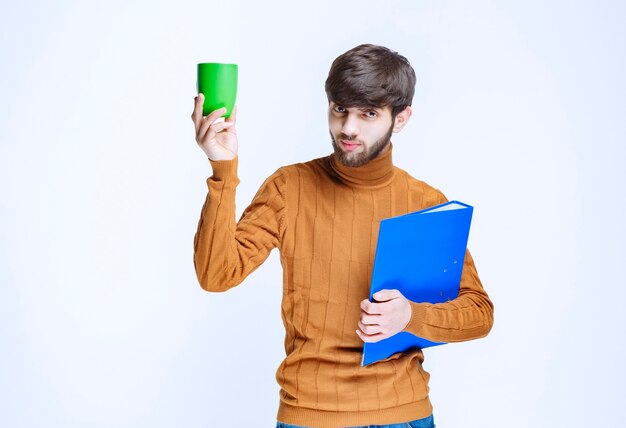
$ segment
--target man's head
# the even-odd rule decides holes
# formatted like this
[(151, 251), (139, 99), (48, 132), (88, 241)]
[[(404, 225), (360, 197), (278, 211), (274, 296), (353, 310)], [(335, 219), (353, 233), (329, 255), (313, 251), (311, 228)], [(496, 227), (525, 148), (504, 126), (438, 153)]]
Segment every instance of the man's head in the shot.
[(415, 85), (415, 73), (406, 58), (384, 47), (368, 44), (364, 44), (356, 47), (336, 58), (331, 67), (325, 86), (329, 104), (329, 126), (335, 152), (339, 161), (346, 165), (355, 167), (362, 166), (377, 156), (389, 146), (391, 134), (400, 131), (411, 116), (411, 106)]

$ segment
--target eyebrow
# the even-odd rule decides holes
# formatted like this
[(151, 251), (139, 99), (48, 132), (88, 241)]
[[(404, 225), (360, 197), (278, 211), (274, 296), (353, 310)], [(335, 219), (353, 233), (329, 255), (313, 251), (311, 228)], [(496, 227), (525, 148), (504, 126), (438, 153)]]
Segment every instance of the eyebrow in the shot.
[(333, 102), (331, 102), (333, 106), (338, 107), (342, 107), (347, 109), (349, 108), (353, 108), (358, 109), (358, 110), (363, 112), (375, 110), (380, 112), (381, 108), (379, 107), (372, 106), (360, 107), (348, 106), (340, 104)]

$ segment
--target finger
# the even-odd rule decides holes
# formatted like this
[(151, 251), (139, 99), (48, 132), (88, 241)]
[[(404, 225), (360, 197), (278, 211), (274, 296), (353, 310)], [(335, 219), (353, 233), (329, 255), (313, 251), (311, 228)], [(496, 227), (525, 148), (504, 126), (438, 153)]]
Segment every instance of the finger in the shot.
[(197, 133), (202, 121), (202, 113), (204, 97), (200, 92), (194, 99), (194, 109), (191, 116), (193, 121), (195, 125), (196, 133)]
[(235, 106), (231, 114), (228, 118), (225, 119), (225, 121), (231, 123), (236, 124), (236, 118), (238, 106)]
[(198, 126), (196, 131), (197, 137), (201, 134), (205, 134), (207, 129), (220, 118), (223, 116), (227, 109), (223, 108), (219, 109), (212, 112), (208, 115), (202, 119), (202, 107), (200, 107), (199, 113), (200, 118), (197, 122)]
[(205, 134), (200, 136), (198, 140), (199, 143), (203, 143), (205, 141), (212, 140), (215, 136), (217, 134), (221, 132), (225, 131), (234, 126), (234, 124), (230, 123), (222, 122), (218, 122), (210, 126)]
[(224, 116), (227, 110), (225, 107), (220, 108), (220, 109), (213, 111), (203, 119), (207, 120), (213, 123), (220, 118)]
[(396, 289), (389, 290), (387, 289), (383, 289), (374, 294), (373, 297), (376, 301), (381, 302), (385, 302), (400, 297), (402, 294)]
[(379, 325), (364, 325), (363, 323), (359, 322), (358, 321), (358, 326), (360, 331), (364, 333), (365, 335), (370, 336), (378, 334), (383, 333), (383, 328)]
[(381, 309), (378, 304), (370, 302), (370, 301), (366, 299), (361, 302), (360, 306), (361, 308), (366, 314), (371, 315), (378, 315), (383, 313)]
[(361, 323), (365, 325), (372, 325), (379, 324), (381, 319), (381, 315), (372, 315), (362, 314), (360, 318)]
[(226, 129), (230, 129), (234, 127), (234, 123), (224, 122), (215, 122), (211, 127), (211, 129), (217, 131), (215, 132), (220, 132)]
[(359, 330), (356, 330), (357, 335), (365, 342), (371, 343), (375, 343), (387, 337), (384, 334), (368, 335), (364, 333)]
[(211, 113), (206, 117), (203, 120), (197, 132), (196, 137), (197, 141), (204, 139), (208, 129), (217, 122), (216, 121), (221, 117), (225, 111), (225, 107), (215, 111)]

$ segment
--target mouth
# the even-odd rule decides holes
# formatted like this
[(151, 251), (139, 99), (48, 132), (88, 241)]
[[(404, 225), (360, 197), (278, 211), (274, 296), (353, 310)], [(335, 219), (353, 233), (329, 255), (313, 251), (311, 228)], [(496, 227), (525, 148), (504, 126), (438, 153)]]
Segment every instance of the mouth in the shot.
[(345, 150), (349, 151), (353, 151), (357, 149), (362, 145), (356, 141), (352, 140), (340, 140), (341, 145)]

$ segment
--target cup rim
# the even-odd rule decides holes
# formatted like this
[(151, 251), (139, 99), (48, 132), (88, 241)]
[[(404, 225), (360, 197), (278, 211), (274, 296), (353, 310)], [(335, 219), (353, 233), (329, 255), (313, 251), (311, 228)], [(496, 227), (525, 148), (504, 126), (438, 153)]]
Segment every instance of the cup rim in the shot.
[(231, 66), (238, 66), (238, 64), (234, 63), (229, 63), (211, 62), (205, 62), (203, 63), (198, 63), (198, 66), (203, 65), (214, 65)]

